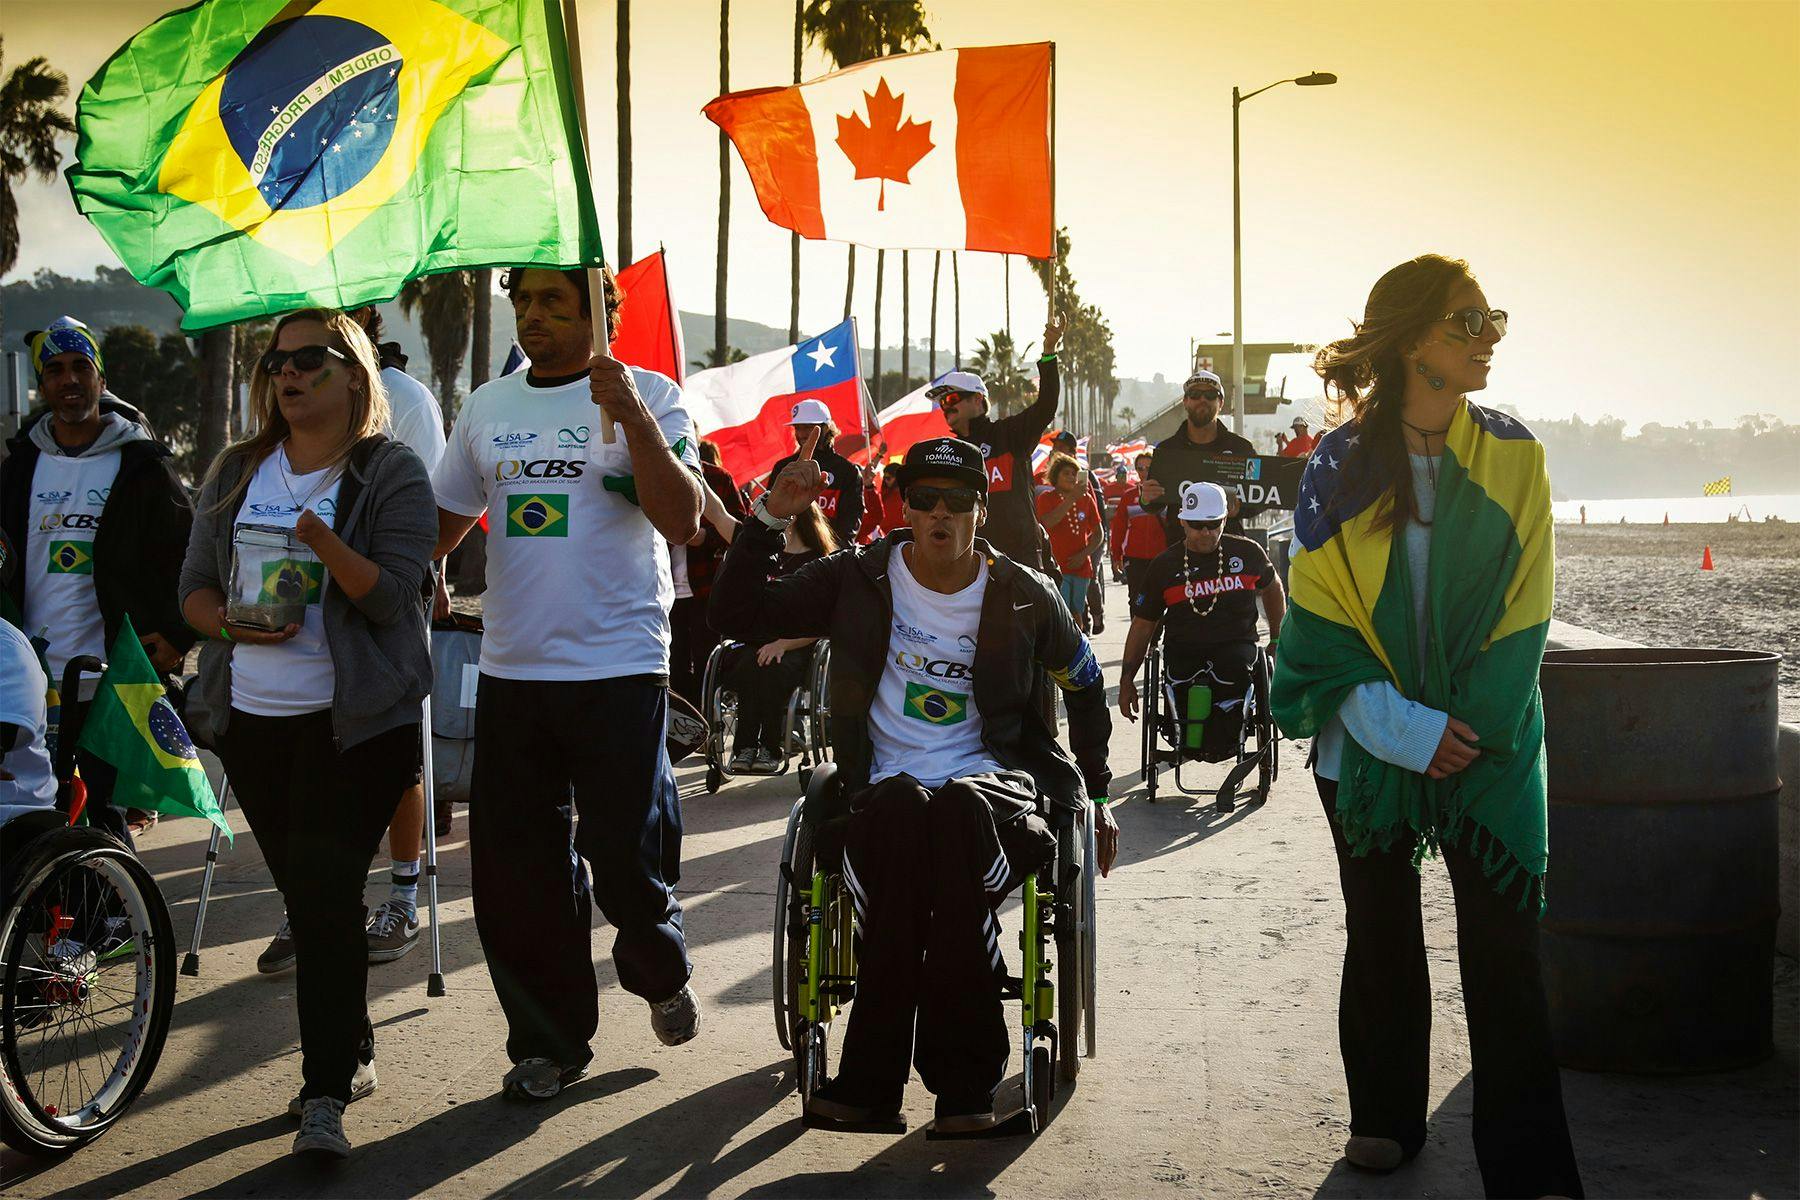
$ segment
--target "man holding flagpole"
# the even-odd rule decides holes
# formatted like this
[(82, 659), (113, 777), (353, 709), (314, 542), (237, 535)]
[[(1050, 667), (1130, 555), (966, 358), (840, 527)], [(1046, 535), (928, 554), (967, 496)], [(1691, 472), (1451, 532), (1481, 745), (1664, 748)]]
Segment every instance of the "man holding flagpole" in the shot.
[[(589, 930), (592, 898), (616, 931), (613, 953), (621, 986), (648, 1001), (653, 1032), (667, 1046), (695, 1037), (699, 1016), (675, 890), (682, 834), (679, 795), (664, 743), (669, 671), (669, 611), (674, 595), (666, 545), (688, 543), (698, 533), (702, 502), (694, 427), (673, 381), (596, 354), (584, 271), (516, 268), (502, 276), (530, 368), (485, 384), (465, 400), (434, 480), (439, 507), (439, 557), (452, 550), (485, 510), (492, 512), (471, 801), (471, 855), (477, 927), (509, 1029), (504, 1093), (518, 1099), (547, 1100), (587, 1071), (599, 1015)], [(619, 435), (610, 445), (599, 434), (602, 415), (612, 418)], [(605, 303), (609, 326), (619, 297), (609, 280)], [(571, 845), (570, 794), (580, 822)]]

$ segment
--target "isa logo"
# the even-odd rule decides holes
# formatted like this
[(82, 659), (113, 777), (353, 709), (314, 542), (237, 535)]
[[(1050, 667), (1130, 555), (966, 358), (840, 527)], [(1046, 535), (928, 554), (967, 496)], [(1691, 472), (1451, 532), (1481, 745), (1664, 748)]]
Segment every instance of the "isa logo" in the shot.
[(537, 439), (538, 433), (531, 431), (513, 431), (494, 436), (491, 440), (495, 446), (503, 448), (514, 449), (528, 445)]
[(50, 490), (37, 493), (35, 498), (42, 503), (51, 504), (63, 504), (72, 498), (73, 492), (66, 490)]

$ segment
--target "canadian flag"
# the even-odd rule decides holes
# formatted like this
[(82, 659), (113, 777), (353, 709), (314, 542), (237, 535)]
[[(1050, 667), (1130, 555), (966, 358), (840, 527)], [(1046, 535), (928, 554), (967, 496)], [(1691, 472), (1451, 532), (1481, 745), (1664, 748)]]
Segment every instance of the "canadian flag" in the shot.
[(695, 372), (688, 376), (681, 395), (700, 435), (720, 446), (722, 466), (739, 482), (757, 479), (796, 447), (789, 424), (795, 404), (813, 398), (827, 405), (840, 436), (864, 434), (863, 397), (854, 317), (803, 343), (752, 356), (727, 366)]
[(889, 459), (901, 456), (916, 442), (933, 438), (954, 436), (937, 402), (927, 396), (929, 385), (924, 385), (882, 409), (877, 416), (876, 422)]
[(770, 221), (806, 236), (887, 248), (964, 249), (1047, 257), (1053, 255), (1052, 166), (1050, 123), (1053, 45), (1043, 43), (917, 53), (874, 59), (801, 85), (729, 93), (710, 102), (703, 112), (731, 137), (755, 187), (760, 205)]

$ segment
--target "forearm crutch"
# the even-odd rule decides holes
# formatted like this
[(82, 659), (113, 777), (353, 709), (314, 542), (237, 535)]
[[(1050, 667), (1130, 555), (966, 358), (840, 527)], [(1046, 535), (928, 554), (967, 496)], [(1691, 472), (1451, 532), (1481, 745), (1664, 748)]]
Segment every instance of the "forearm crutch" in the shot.
[[(199, 977), (199, 952), (221, 838), (221, 831), (217, 825), (212, 825), (210, 834), (196, 916), (190, 942), (190, 947), (180, 967), (180, 974), (190, 977)], [(231, 793), (229, 779), (221, 777), (220, 808), (222, 815), (230, 799)]]
[(423, 775), (425, 794), (424, 830), (426, 841), (426, 858), (425, 871), (430, 919), (430, 938), (432, 965), (427, 984), (427, 997), (441, 997), (446, 995), (442, 966), (439, 930), (435, 793), (433, 758), (433, 736), (431, 697), (427, 694), (423, 707), (422, 738)]

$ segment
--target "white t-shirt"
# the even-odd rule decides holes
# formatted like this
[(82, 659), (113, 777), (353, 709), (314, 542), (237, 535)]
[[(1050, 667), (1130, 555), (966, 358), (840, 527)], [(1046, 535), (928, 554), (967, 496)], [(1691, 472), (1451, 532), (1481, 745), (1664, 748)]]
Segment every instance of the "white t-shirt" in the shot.
[[(306, 562), (302, 567), (308, 576), (305, 616), (298, 634), (287, 642), (265, 646), (240, 643), (233, 647), (231, 660), (232, 706), (246, 712), (272, 717), (302, 715), (332, 707), (336, 674), (323, 627), (321, 599), (328, 575), (322, 563)], [(237, 525), (253, 524), (293, 528), (302, 510), (309, 507), (328, 525), (334, 525), (342, 466), (299, 475), (292, 474), (283, 445), (261, 462), (252, 478), (237, 516)]]
[(23, 562), (25, 629), (34, 632), (42, 630), (48, 642), (46, 654), (52, 672), (59, 680), (70, 658), (85, 654), (105, 659), (107, 653), (103, 622), (95, 594), (93, 549), (105, 501), (119, 469), (121, 454), (116, 450), (76, 458), (40, 452), (32, 480), (27, 541)]
[[(446, 510), (469, 518), (490, 511), (481, 671), (493, 677), (528, 680), (581, 680), (668, 673), (669, 606), (674, 598), (668, 545), (635, 502), (618, 489), (633, 475), (624, 433), (610, 445), (601, 442), (598, 413), (585, 378), (552, 388), (532, 387), (523, 371), (492, 380), (466, 398), (433, 481), (438, 502)], [(662, 375), (632, 367), (636, 387), (678, 458), (698, 474), (697, 438), (676, 384)]]
[(426, 386), (399, 368), (390, 366), (382, 368), (381, 379), (388, 396), (390, 407), (389, 424), (385, 432), (392, 438), (408, 446), (423, 462), (428, 472), (435, 470), (446, 445), (441, 408), (437, 399)]
[(53, 806), (56, 798), (56, 784), (46, 747), (47, 683), (36, 654), (25, 634), (5, 620), (0, 620), (0, 723), (18, 726), (21, 731), (13, 748), (0, 761), (14, 777), (11, 781), (0, 779), (0, 824), (27, 810)]
[(982, 742), (983, 722), (974, 702), (973, 669), (982, 602), (989, 576), (985, 557), (974, 582), (955, 594), (945, 595), (924, 587), (911, 575), (903, 548), (890, 557), (888, 574), (894, 606), (885, 664), (870, 713), (873, 764), (871, 783), (906, 772), (931, 789), (955, 778), (1005, 769), (990, 756)]

